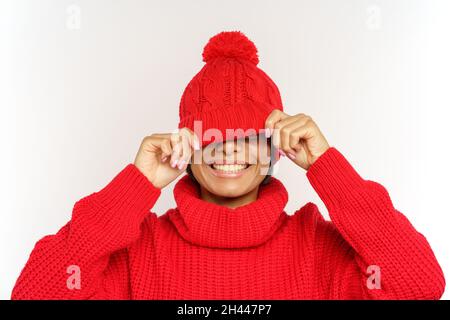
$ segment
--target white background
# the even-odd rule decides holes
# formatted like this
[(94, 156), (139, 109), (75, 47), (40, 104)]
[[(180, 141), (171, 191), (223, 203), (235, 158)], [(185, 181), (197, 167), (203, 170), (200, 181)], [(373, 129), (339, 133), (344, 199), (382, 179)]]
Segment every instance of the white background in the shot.
[[(103, 187), (128, 163), (132, 161), (142, 138), (153, 132), (171, 132), (177, 125), (179, 100), (186, 84), (202, 66), (201, 51), (210, 37), (223, 30), (241, 30), (254, 41), (260, 52), (260, 67), (268, 73), (279, 86), (287, 113), (307, 113), (314, 118), (330, 143), (341, 151), (364, 178), (379, 182), (387, 188), (394, 204), (429, 241), (448, 277), (450, 273), (449, 190), (449, 99), (450, 51), (448, 38), (450, 6), (448, 1), (378, 0), (244, 1), (240, 0), (214, 1), (124, 1), (2, 0), (0, 7), (0, 132), (1, 146), (0, 171), (0, 298), (8, 299), (13, 286), (36, 241), (45, 235), (55, 233), (69, 219), (75, 201)], [(284, 158), (277, 176), (287, 185), (290, 196), (288, 214), (310, 201), (317, 203), (326, 217), (327, 211), (307, 180), (303, 171)], [(159, 214), (173, 206), (172, 184), (163, 193), (155, 208)]]

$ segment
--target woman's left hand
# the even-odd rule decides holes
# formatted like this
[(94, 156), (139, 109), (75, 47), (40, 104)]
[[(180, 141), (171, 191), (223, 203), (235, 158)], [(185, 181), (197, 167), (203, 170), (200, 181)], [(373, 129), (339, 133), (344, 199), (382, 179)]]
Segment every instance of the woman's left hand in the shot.
[(329, 144), (316, 124), (311, 117), (301, 113), (293, 116), (291, 116), (275, 108), (271, 113), (266, 120), (265, 126), (266, 130), (266, 136), (272, 136), (272, 145), (279, 149), (280, 154), (288, 157), (299, 166), (306, 170), (324, 153), (329, 149)]

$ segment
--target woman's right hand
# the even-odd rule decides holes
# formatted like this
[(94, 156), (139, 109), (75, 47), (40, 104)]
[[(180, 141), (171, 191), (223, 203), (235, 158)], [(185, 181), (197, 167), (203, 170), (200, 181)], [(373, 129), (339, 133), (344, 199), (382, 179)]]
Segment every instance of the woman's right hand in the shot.
[(179, 176), (186, 169), (189, 162), (194, 151), (199, 150), (200, 146), (199, 141), (195, 134), (188, 128), (181, 128), (178, 133), (157, 134), (153, 134), (144, 138), (135, 159), (134, 165), (144, 174), (155, 187), (162, 189)]

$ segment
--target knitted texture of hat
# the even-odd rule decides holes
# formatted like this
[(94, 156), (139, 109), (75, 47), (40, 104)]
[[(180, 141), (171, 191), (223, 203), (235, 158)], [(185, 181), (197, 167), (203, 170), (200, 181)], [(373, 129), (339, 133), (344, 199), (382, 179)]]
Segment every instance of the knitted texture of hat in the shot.
[(183, 93), (181, 100), (179, 113), (180, 119), (178, 128), (187, 127), (199, 134), (194, 128), (194, 121), (201, 121), (202, 130), (217, 129), (225, 135), (225, 129), (253, 129), (257, 131), (264, 128), (265, 120), (272, 110), (277, 109), (283, 110), (282, 102), (279, 90), (276, 85), (265, 72), (258, 68), (259, 59), (257, 49), (254, 43), (239, 31), (220, 32), (209, 40), (203, 51), (202, 57), (205, 64), (189, 83)]

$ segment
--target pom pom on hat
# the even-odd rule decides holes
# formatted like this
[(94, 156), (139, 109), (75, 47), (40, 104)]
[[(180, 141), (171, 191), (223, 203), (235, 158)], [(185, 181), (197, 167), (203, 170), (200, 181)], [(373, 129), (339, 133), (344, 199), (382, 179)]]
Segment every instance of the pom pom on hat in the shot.
[(243, 59), (249, 61), (255, 65), (257, 65), (259, 61), (255, 44), (250, 40), (240, 31), (228, 31), (226, 32), (222, 32), (210, 38), (207, 44), (204, 48), (202, 56), (204, 62), (208, 62), (216, 58), (223, 57), (227, 57)]

